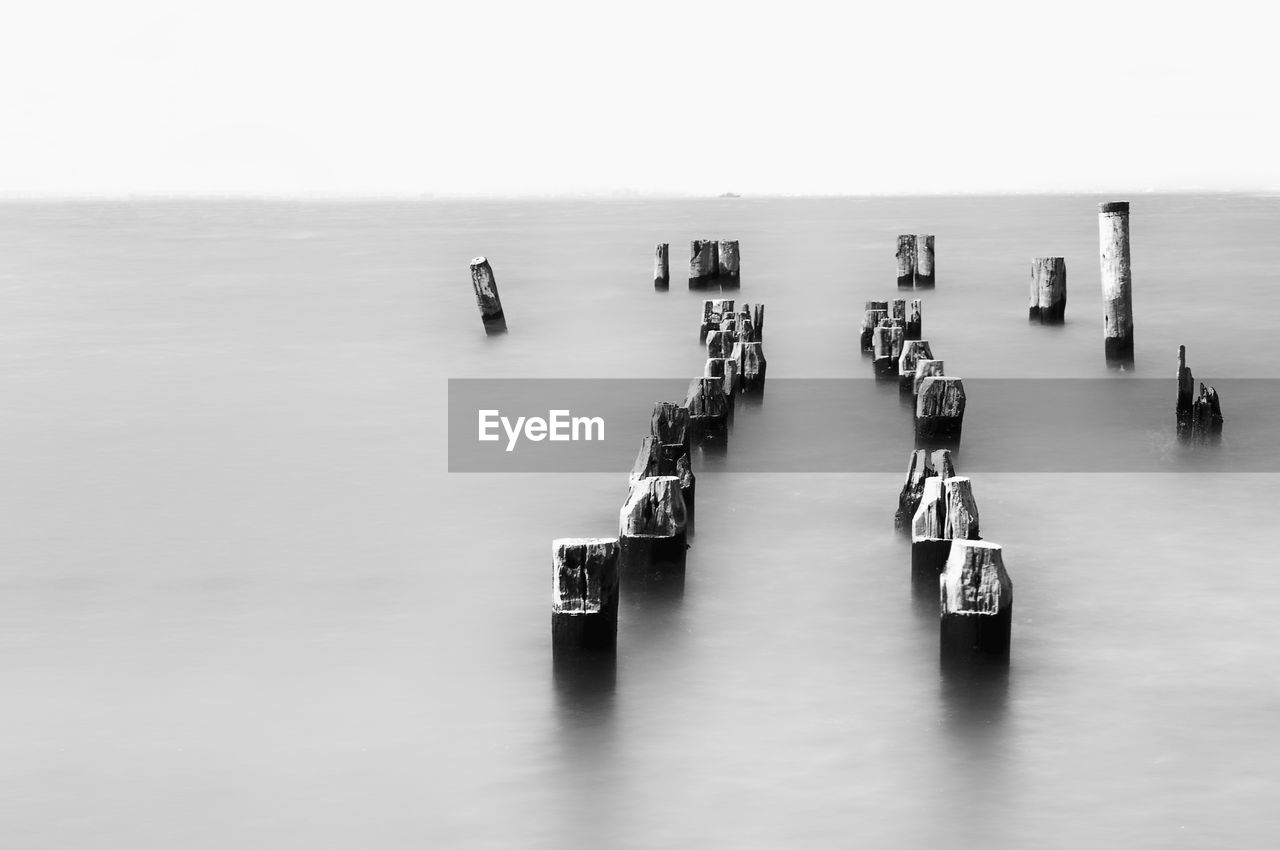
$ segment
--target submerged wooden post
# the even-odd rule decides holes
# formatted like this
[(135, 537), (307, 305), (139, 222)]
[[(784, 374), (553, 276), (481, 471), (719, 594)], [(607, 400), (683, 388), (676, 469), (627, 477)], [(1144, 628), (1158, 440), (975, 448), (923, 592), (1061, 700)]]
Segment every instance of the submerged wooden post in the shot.
[(900, 393), (904, 396), (913, 396), (915, 392), (916, 371), (918, 363), (922, 360), (933, 360), (933, 355), (928, 340), (908, 339), (903, 342), (898, 364), (899, 386)]
[(763, 353), (762, 342), (743, 343), (741, 348), (742, 366), (740, 379), (741, 385), (741, 391), (744, 396), (759, 398), (763, 393), (765, 384), (767, 363)]
[(757, 304), (755, 307), (755, 312), (753, 324), (753, 339), (750, 341), (759, 342), (763, 342), (764, 314), (764, 304)]
[(915, 240), (915, 249), (916, 253), (914, 283), (915, 288), (922, 289), (932, 289), (935, 285), (935, 272), (934, 235), (916, 235)]
[(1029, 307), (1029, 320), (1038, 321), (1043, 324), (1059, 324), (1064, 322), (1067, 293), (1065, 259), (1061, 257), (1042, 257), (1031, 260), (1031, 281)]
[(472, 259), (470, 266), (472, 279), (477, 301), (486, 333), (491, 334), (506, 332), (507, 327), (493, 272), (487, 258), (482, 256)]
[(722, 286), (733, 287), (740, 285), (740, 257), (739, 242), (735, 240), (721, 240), (718, 244), (718, 276)]
[(683, 572), (685, 565), (687, 528), (687, 516), (679, 478), (672, 476), (656, 476), (642, 479), (630, 492), (619, 514), (619, 528), (621, 572), (659, 577)]
[(1132, 367), (1134, 360), (1134, 330), (1132, 306), (1129, 231), (1129, 202), (1100, 203), (1099, 222), (1101, 278), (1104, 306), (1104, 351), (1107, 364), (1114, 368)]
[(898, 366), (903, 344), (903, 329), (899, 326), (887, 326), (883, 324), (873, 331), (873, 369), (876, 380), (891, 380), (898, 377)]
[(916, 268), (916, 237), (912, 235), (898, 235), (897, 240), (897, 285), (901, 288), (913, 288), (915, 284)]
[(731, 411), (731, 400), (724, 392), (722, 378), (694, 378), (689, 387), (685, 405), (689, 412), (691, 435), (693, 442), (700, 444), (726, 442)]
[(879, 301), (868, 301), (860, 327), (860, 337), (859, 344), (861, 352), (868, 353), (873, 352), (873, 337), (875, 328), (879, 327), (881, 322), (887, 315), (887, 302)]
[(1186, 349), (1185, 345), (1179, 345), (1177, 382), (1178, 388), (1175, 409), (1177, 437), (1184, 439), (1189, 438), (1192, 432), (1192, 421), (1193, 405), (1195, 398), (1195, 382), (1190, 368), (1186, 366)]
[(907, 311), (905, 326), (905, 338), (908, 340), (917, 340), (922, 338), (922, 299), (915, 299), (911, 301)]
[(949, 659), (967, 659), (976, 655), (1007, 659), (1010, 646), (1013, 598), (1012, 583), (1003, 564), (1001, 546), (991, 542), (972, 540), (957, 540), (952, 543), (944, 571), (939, 578), (940, 606), (940, 643), (943, 656)]
[(705, 240), (693, 240), (690, 244), (691, 251), (689, 281), (689, 287), (693, 289), (704, 288), (715, 282), (717, 273), (716, 250), (716, 243)]
[(916, 448), (957, 448), (960, 442), (966, 398), (962, 380), (956, 377), (926, 377), (921, 382), (917, 398), (915, 417), (915, 432)]
[(926, 479), (933, 477), (950, 478), (956, 474), (950, 451), (945, 449), (931, 451), (922, 449), (912, 451), (905, 482), (899, 496), (898, 509), (895, 514), (895, 530), (909, 534), (914, 516), (920, 504)]
[(654, 266), (654, 282), (655, 288), (668, 288), (670, 279), (669, 270), (669, 243), (658, 243), (655, 249)]
[(611, 653), (616, 651), (620, 547), (618, 538), (560, 538), (552, 542), (553, 570), (552, 630), (553, 655), (558, 658), (584, 653)]
[(1201, 383), (1199, 396), (1192, 406), (1192, 437), (1196, 443), (1215, 443), (1220, 441), (1223, 421), (1218, 394), (1214, 388)]

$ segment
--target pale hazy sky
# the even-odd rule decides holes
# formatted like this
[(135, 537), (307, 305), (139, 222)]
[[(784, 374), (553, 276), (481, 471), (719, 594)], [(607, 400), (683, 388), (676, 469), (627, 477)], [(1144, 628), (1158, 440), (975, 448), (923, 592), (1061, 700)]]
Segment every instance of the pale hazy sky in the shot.
[(182, 2), (32, 0), (8, 5), (0, 32), (0, 194), (199, 193), (303, 194), (489, 194), (628, 190), (681, 193), (847, 193), (1215, 188), (1279, 190), (1274, 22), (1263, 3), (1212, 2), (1186, 13), (1176, 4), (1068, 2), (754, 3), (460, 2)]

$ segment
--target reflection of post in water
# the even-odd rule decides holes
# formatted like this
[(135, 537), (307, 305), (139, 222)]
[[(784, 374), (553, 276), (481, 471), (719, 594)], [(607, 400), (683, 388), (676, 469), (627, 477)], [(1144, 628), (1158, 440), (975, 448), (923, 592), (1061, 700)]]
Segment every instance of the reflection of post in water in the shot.
[(949, 724), (959, 733), (970, 733), (1000, 722), (1007, 709), (1010, 669), (1008, 656), (959, 655), (942, 653), (940, 667), (943, 708)]

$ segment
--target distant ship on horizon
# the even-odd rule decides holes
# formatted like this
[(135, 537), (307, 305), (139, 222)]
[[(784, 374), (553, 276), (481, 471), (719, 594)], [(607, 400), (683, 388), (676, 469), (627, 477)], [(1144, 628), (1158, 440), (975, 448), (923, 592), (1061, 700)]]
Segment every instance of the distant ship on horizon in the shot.
[(718, 196), (721, 198), (740, 198), (741, 195), (731, 192), (725, 192)]

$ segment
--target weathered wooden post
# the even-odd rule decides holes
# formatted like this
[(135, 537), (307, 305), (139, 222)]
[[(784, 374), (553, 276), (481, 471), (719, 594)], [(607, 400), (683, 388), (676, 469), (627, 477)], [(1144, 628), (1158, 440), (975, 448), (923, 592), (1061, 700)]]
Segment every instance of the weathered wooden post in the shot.
[(914, 287), (920, 289), (932, 289), (935, 285), (935, 272), (934, 235), (916, 235), (914, 242), (916, 254), (915, 262)]
[(705, 240), (692, 240), (691, 245), (689, 288), (694, 289), (705, 288), (716, 281), (717, 268), (716, 253), (716, 243)]
[(882, 301), (867, 301), (866, 307), (860, 328), (860, 351), (866, 353), (873, 353), (873, 336), (875, 328), (879, 327), (882, 320), (887, 317), (887, 303)]
[(904, 330), (899, 326), (887, 326), (883, 324), (873, 331), (873, 369), (876, 380), (891, 380), (898, 377), (898, 366), (903, 344)]
[(643, 438), (638, 454), (629, 475), (629, 486), (634, 487), (640, 480), (658, 474), (660, 441), (655, 437), (651, 435)]
[(1123, 369), (1134, 365), (1134, 330), (1132, 305), (1129, 230), (1129, 202), (1112, 202), (1100, 204), (1099, 221), (1101, 278), (1104, 307), (1104, 349), (1106, 362), (1110, 367)]
[(1186, 345), (1179, 345), (1177, 380), (1178, 389), (1175, 409), (1176, 423), (1176, 433), (1179, 438), (1186, 439), (1192, 434), (1192, 419), (1193, 405), (1195, 398), (1195, 382), (1190, 368), (1186, 366)]
[(654, 265), (654, 287), (662, 289), (668, 288), (670, 279), (669, 270), (669, 243), (658, 243), (655, 250)]
[(686, 557), (687, 519), (679, 478), (673, 476), (656, 476), (642, 479), (631, 490), (619, 514), (621, 570), (624, 574), (641, 574), (646, 577), (660, 577), (684, 571)]
[(912, 390), (913, 396), (918, 397), (923, 380), (930, 377), (942, 377), (944, 373), (944, 361), (939, 359), (919, 359), (917, 361)]
[(907, 303), (906, 299), (895, 299), (889, 302), (889, 318), (898, 320), (905, 326), (907, 316), (906, 307)]
[(922, 299), (913, 299), (909, 305), (905, 326), (905, 338), (909, 340), (922, 339)]
[(723, 444), (727, 442), (728, 428), (731, 412), (731, 400), (724, 392), (722, 378), (694, 378), (689, 387), (685, 405), (689, 411), (690, 431), (693, 442), (700, 444)]
[(719, 379), (722, 383), (722, 387), (726, 395), (731, 399), (736, 394), (737, 386), (737, 361), (731, 357), (722, 358), (707, 358), (704, 370), (704, 377)]
[(754, 322), (750, 305), (744, 303), (737, 313), (737, 325), (740, 340), (746, 342), (754, 340)]
[(901, 288), (913, 288), (915, 284), (916, 268), (916, 237), (912, 235), (898, 235), (897, 240), (897, 285)]
[(651, 418), (651, 433), (664, 445), (677, 444), (682, 445), (687, 449), (691, 447), (691, 441), (689, 425), (689, 411), (682, 405), (672, 402), (656, 402)]
[(916, 402), (915, 421), (916, 448), (957, 448), (960, 443), (966, 398), (962, 380), (956, 377), (926, 377), (921, 382)]
[(1060, 324), (1064, 322), (1067, 293), (1065, 259), (1061, 257), (1042, 257), (1031, 260), (1031, 280), (1029, 310), (1029, 320), (1038, 321), (1043, 324)]
[(1220, 441), (1223, 421), (1218, 394), (1214, 388), (1201, 383), (1199, 396), (1192, 405), (1192, 437), (1196, 443), (1216, 443)]
[(582, 653), (611, 653), (616, 651), (620, 547), (618, 538), (563, 538), (552, 541), (553, 579), (552, 624), (553, 656), (559, 660)]
[(753, 324), (753, 339), (750, 341), (763, 342), (764, 314), (764, 304), (757, 304), (755, 307), (755, 314)]
[(732, 311), (734, 307), (734, 300), (713, 299), (704, 301), (703, 312), (703, 317), (700, 327), (700, 340), (704, 339), (710, 331), (719, 329), (725, 314)]
[(951, 546), (944, 571), (939, 578), (940, 604), (940, 644), (943, 657), (949, 660), (964, 660), (979, 656), (1007, 659), (1010, 646), (1013, 598), (1012, 583), (1003, 564), (1001, 546), (992, 542), (973, 540), (955, 540)]
[(899, 505), (895, 515), (895, 529), (904, 533), (910, 533), (913, 518), (920, 504), (926, 479), (932, 477), (949, 478), (955, 476), (955, 470), (950, 451), (945, 449), (931, 451), (922, 449), (913, 451), (910, 458), (905, 482), (899, 496)]
[[(912, 556), (912, 572), (913, 582), (924, 580), (926, 587), (934, 581), (943, 568), (949, 549), (948, 541), (955, 539), (979, 539), (979, 517), (969, 478), (953, 475), (945, 478), (939, 475), (925, 478), (916, 512), (911, 518)], [(949, 456), (945, 462), (950, 463)]]
[(681, 484), (681, 490), (685, 501), (688, 525), (692, 532), (695, 508), (695, 490), (696, 480), (692, 472), (690, 454), (692, 446), (689, 413), (687, 408), (672, 402), (657, 402), (651, 418), (651, 434), (658, 440), (658, 466), (656, 474), (679, 477)]
[(721, 240), (718, 244), (718, 275), (722, 286), (732, 288), (740, 286), (740, 253), (738, 240)]
[(934, 358), (928, 340), (909, 339), (903, 341), (898, 363), (897, 372), (899, 376), (899, 391), (902, 396), (914, 396), (917, 364), (922, 360), (930, 360)]
[(470, 266), (474, 290), (484, 326), (487, 334), (505, 333), (507, 329), (505, 317), (491, 266), (485, 257), (481, 256), (473, 259)]
[(711, 331), (707, 337), (707, 354), (708, 358), (719, 358), (729, 356), (732, 350), (732, 332), (717, 329)]
[(681, 493), (686, 509), (686, 524), (688, 533), (692, 535), (694, 527), (696, 478), (691, 470), (691, 460), (688, 447), (680, 444), (661, 444), (660, 449), (657, 476), (674, 476), (679, 480)]
[(766, 376), (766, 363), (761, 342), (742, 343), (742, 350), (741, 391), (744, 396), (758, 398), (763, 395)]

